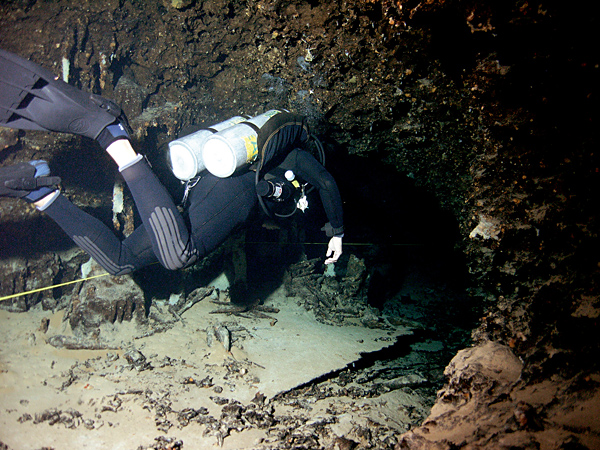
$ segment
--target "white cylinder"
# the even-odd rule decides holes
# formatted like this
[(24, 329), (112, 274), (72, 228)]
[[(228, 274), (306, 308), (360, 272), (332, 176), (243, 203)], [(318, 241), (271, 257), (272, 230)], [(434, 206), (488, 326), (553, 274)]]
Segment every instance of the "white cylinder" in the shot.
[[(255, 161), (258, 155), (257, 134), (254, 128), (246, 123), (238, 123), (238, 124), (212, 135), (205, 141), (202, 156), (206, 169), (215, 176), (223, 178), (230, 176), (238, 169), (249, 163)], [(260, 128), (272, 117), (281, 112), (278, 110), (271, 110), (246, 121)]]
[(185, 136), (169, 143), (169, 158), (173, 174), (180, 180), (189, 180), (195, 176), (206, 168), (202, 158), (202, 150), (205, 142), (214, 134), (241, 122), (246, 119), (241, 116), (235, 116), (225, 121), (221, 122), (206, 129), (202, 129), (194, 133)]

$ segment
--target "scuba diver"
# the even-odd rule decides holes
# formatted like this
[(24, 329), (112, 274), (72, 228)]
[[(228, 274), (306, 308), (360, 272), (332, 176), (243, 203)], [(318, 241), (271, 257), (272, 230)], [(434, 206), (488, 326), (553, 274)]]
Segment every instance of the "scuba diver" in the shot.
[[(134, 150), (130, 142), (130, 128), (120, 106), (98, 95), (86, 93), (57, 78), (49, 71), (30, 61), (0, 49), (0, 127), (70, 133), (94, 139), (114, 160), (134, 199), (142, 224), (123, 240), (119, 239), (108, 226), (71, 203), (59, 190), (60, 177), (52, 176), (46, 161), (31, 161), (0, 168), (0, 197), (24, 198), (53, 219), (71, 239), (111, 275), (126, 274), (156, 262), (170, 270), (187, 267), (217, 248), (233, 232), (245, 223), (257, 205), (274, 204), (286, 197), (293, 197), (294, 181), (282, 180), (278, 174), (292, 171), (299, 178), (317, 189), (329, 222), (322, 228), (330, 238), (324, 264), (336, 263), (342, 252), (343, 218), (341, 197), (334, 179), (319, 161), (303, 148), (310, 137), (305, 117), (283, 111), (274, 115), (256, 131), (257, 160), (246, 170), (237, 170), (227, 177), (220, 177), (205, 171), (188, 183), (186, 207), (182, 215), (169, 193), (153, 172), (145, 158)], [(298, 209), (304, 206), (298, 200)]]

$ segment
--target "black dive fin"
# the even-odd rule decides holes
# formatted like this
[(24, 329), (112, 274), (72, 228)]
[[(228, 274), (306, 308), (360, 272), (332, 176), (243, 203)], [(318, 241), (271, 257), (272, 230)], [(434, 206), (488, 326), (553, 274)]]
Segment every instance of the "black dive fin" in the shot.
[(111, 101), (97, 95), (86, 93), (66, 83), (47, 70), (32, 62), (4, 50), (0, 49), (0, 126), (19, 129), (52, 131), (70, 133), (86, 136), (95, 139), (106, 126), (113, 123), (117, 120), (127, 126), (127, 121), (120, 107)]
[(36, 167), (28, 163), (23, 162), (10, 166), (4, 167), (0, 167), (0, 197), (24, 197), (29, 194), (34, 190), (44, 187), (57, 187), (61, 181), (60, 177), (52, 176), (44, 176), (36, 177)]

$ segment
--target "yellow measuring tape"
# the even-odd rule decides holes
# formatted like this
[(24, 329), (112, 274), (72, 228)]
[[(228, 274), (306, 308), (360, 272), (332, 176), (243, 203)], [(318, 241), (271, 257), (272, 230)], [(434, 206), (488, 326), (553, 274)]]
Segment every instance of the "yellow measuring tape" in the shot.
[[(0, 298), (0, 302), (6, 300), (43, 291), (61, 287), (85, 281), (110, 275), (109, 273), (105, 273), (96, 275), (80, 279), (31, 290), (24, 292), (1, 297)], [(327, 243), (321, 243), (318, 242), (314, 243), (287, 243), (284, 245), (327, 245)], [(376, 245), (371, 243), (344, 243), (345, 246), (365, 246)], [(277, 243), (271, 242), (260, 242), (252, 241), (245, 244), (262, 244), (277, 245)], [(388, 244), (394, 246), (420, 246), (424, 244)]]
[(103, 277), (109, 275), (108, 273), (101, 274), (92, 276), (59, 284), (40, 288), (20, 293), (14, 294), (8, 296), (0, 297), (0, 301), (6, 300), (21, 296), (35, 293), (64, 286), (96, 278)]

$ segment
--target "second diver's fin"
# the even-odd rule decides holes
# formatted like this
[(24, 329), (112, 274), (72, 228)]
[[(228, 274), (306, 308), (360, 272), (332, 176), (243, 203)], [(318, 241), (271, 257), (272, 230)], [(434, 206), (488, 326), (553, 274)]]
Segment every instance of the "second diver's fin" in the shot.
[(84, 92), (58, 78), (51, 72), (32, 62), (0, 48), (0, 126), (18, 129), (51, 131), (77, 134), (95, 139), (104, 128), (117, 120), (127, 126), (127, 121), (120, 107), (111, 101), (97, 95)]
[(16, 197), (25, 198), (30, 201), (35, 201), (56, 188), (61, 181), (60, 177), (50, 176), (50, 171), (46, 162), (41, 160), (18, 163), (12, 166), (0, 167), (0, 197)]

